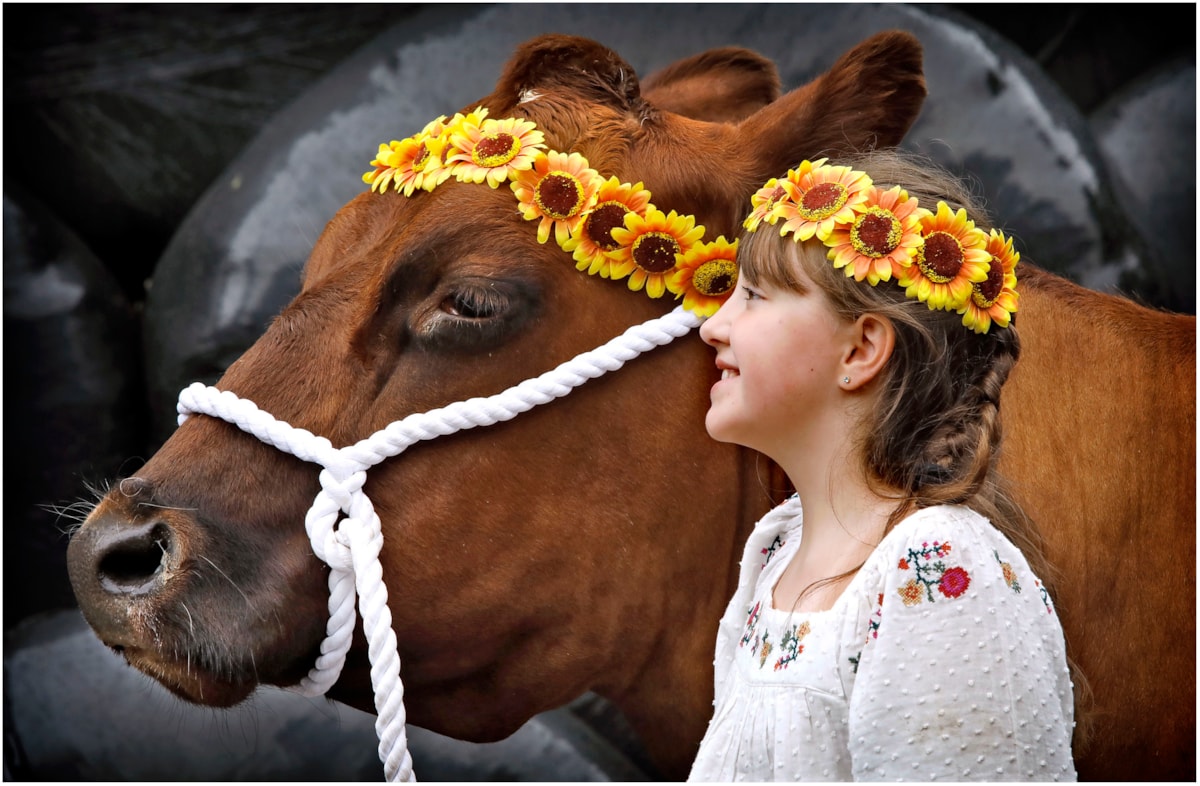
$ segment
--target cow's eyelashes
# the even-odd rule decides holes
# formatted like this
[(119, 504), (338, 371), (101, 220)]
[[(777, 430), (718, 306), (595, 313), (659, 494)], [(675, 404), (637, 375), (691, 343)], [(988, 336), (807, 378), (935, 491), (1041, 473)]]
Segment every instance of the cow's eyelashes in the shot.
[(476, 351), (499, 346), (521, 328), (536, 310), (535, 289), (527, 282), (484, 278), (460, 279), (446, 283), (420, 308), (413, 313), (412, 332), (425, 347), (452, 350)]
[(507, 306), (507, 298), (493, 289), (472, 288), (455, 291), (443, 299), (440, 305), (441, 311), (452, 317), (469, 320), (488, 320), (503, 316)]

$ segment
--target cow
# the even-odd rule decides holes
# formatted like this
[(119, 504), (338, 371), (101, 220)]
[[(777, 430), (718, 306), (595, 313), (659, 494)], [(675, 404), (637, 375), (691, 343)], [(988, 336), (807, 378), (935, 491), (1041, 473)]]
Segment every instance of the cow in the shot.
[[(709, 440), (702, 425), (716, 371), (711, 351), (698, 338), (677, 340), (514, 420), (425, 442), (372, 469), (365, 486), (384, 525), (383, 564), (410, 722), (464, 740), (502, 739), (534, 715), (594, 690), (621, 708), (665, 778), (685, 776), (712, 711), (712, 660), (716, 623), (736, 582), (741, 547), (755, 521), (788, 493), (786, 477), (762, 455)], [(1007, 437), (1001, 466), (1044, 533), (1069, 654), (1079, 667), (1076, 755), (1081, 778), (1194, 778), (1195, 320), (1083, 288), (1022, 262), (1019, 325), (1026, 348), (1002, 399)], [(292, 424), (346, 446), (407, 415), (507, 389), (670, 309), (673, 304), (581, 272), (554, 242), (541, 244), (506, 189), (451, 181), (412, 196), (365, 191), (336, 213), (314, 246), (299, 294), (216, 384)], [(261, 684), (292, 685), (309, 672), (324, 634), (328, 585), (302, 524), (319, 486), (316, 469), (215, 418), (192, 416), (140, 470), (106, 494), (70, 542), (68, 567), (81, 609), (101, 640), (181, 697), (212, 706), (236, 705)], [(551, 34), (522, 45), (480, 105), (493, 117), (531, 119), (554, 150), (580, 152), (602, 175), (645, 184), (659, 207), (693, 215), (711, 237), (735, 237), (755, 189), (805, 158), (899, 144), (925, 97), (920, 43), (909, 34), (889, 31), (865, 40), (810, 83), (782, 95), (771, 63), (733, 47), (694, 56), (642, 81), (616, 53), (588, 39)], [(358, 645), (329, 696), (373, 711), (368, 663)]]

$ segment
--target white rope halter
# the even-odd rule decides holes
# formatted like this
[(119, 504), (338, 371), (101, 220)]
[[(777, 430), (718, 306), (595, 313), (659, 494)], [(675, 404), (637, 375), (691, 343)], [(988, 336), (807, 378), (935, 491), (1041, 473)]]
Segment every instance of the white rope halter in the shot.
[(487, 398), (474, 398), (400, 419), (355, 444), (335, 450), (329, 440), (279, 420), (234, 393), (195, 383), (181, 392), (177, 406), (179, 425), (194, 413), (220, 418), (285, 452), (323, 467), (319, 477), (322, 488), (306, 515), (305, 526), (316, 556), (329, 565), (330, 617), (315, 666), (293, 690), (308, 696), (321, 696), (337, 681), (349, 650), (356, 619), (354, 601), (357, 590), (370, 661), (380, 755), (388, 781), (415, 781), (407, 745), (400, 664), (379, 556), (383, 540), (381, 522), (363, 489), (368, 469), (417, 442), (507, 420), (538, 405), (563, 397), (585, 382), (622, 367), (626, 361), (688, 333), (705, 320), (679, 306), (673, 312), (633, 327), (599, 348), (581, 354), (550, 371)]

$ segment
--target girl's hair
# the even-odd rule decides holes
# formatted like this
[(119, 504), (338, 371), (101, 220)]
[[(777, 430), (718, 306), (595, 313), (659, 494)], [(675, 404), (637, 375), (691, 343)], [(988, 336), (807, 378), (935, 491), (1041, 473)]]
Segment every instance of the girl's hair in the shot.
[[(914, 510), (941, 504), (964, 504), (987, 518), (1022, 551), (1043, 583), (1053, 583), (1052, 569), (1045, 559), (1040, 532), (1012, 498), (996, 468), (1001, 445), (1000, 391), (1021, 352), (1015, 317), (1007, 329), (994, 324), (985, 335), (964, 326), (960, 314), (931, 308), (906, 294), (894, 280), (872, 286), (833, 267), (820, 241), (795, 242), (792, 236), (782, 237), (768, 225), (742, 236), (738, 256), (741, 276), (750, 283), (798, 290), (797, 269), (801, 269), (827, 294), (837, 312), (850, 321), (868, 311), (888, 318), (897, 332), (894, 350), (879, 378), (880, 398), (860, 435), (866, 481), (879, 493), (898, 502), (886, 525), (885, 533)], [(930, 210), (943, 200), (954, 210), (964, 208), (979, 229), (990, 230), (991, 223), (960, 180), (931, 163), (889, 149), (834, 162), (868, 173), (881, 190), (898, 184)]]
[[(826, 293), (836, 310), (849, 321), (869, 312), (886, 316), (896, 329), (895, 347), (879, 378), (880, 398), (859, 434), (867, 482), (880, 496), (895, 498), (897, 503), (886, 524), (885, 535), (913, 510), (943, 504), (962, 504), (984, 516), (1024, 554), (1031, 568), (1053, 597), (1057, 574), (1046, 558), (1041, 531), (1016, 503), (997, 467), (1001, 449), (1000, 392), (1021, 352), (1016, 313), (1007, 329), (994, 324), (985, 335), (965, 327), (957, 313), (930, 309), (892, 280), (872, 286), (832, 267), (825, 247), (816, 239), (798, 243), (767, 225), (743, 234), (738, 246), (739, 275), (750, 283), (799, 290), (799, 268)], [(993, 226), (963, 182), (927, 160), (893, 150), (871, 152), (836, 162), (867, 173), (881, 190), (899, 185), (931, 211), (941, 199), (954, 211), (960, 208), (985, 232)], [(1085, 676), (1068, 656), (1076, 700), (1075, 746), (1077, 755), (1090, 736), (1091, 691)], [(856, 574), (856, 569), (814, 583), (800, 594)]]

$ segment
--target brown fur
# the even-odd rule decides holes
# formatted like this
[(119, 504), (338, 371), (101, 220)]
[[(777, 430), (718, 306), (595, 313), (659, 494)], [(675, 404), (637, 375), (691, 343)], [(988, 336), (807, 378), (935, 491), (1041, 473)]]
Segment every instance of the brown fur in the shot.
[[(685, 776), (711, 711), (714, 626), (734, 586), (739, 552), (752, 523), (778, 499), (784, 480), (764, 458), (707, 439), (702, 420), (716, 367), (702, 342), (685, 338), (513, 421), (424, 443), (370, 471), (367, 489), (387, 527), (383, 559), (403, 667), (409, 721), (460, 738), (489, 741), (509, 734), (532, 715), (593, 689), (621, 706), (668, 779)], [(1096, 689), (1094, 742), (1078, 760), (1083, 777), (1190, 779), (1194, 774), (1194, 319), (1155, 312), (1027, 270), (1019, 317), (1027, 348), (1002, 401), (1008, 436), (1004, 466), (1047, 535), (1051, 557), (1063, 570), (1058, 601), (1071, 649)], [(302, 293), (218, 383), (283, 419), (346, 445), (411, 412), (501, 390), (599, 344), (670, 306), (578, 272), (553, 242), (540, 247), (506, 190), (448, 182), (429, 195), (362, 194), (336, 215), (312, 252)], [(210, 418), (193, 417), (142, 470), (138, 493), (105, 498), (71, 545), (70, 566), (82, 610), (102, 638), (183, 696), (219, 705), (238, 701), (258, 682), (287, 684), (311, 666), (324, 622), (325, 574), (306, 543), (301, 520), (317, 488), (316, 470)], [(659, 207), (696, 214), (713, 235), (734, 236), (755, 187), (805, 158), (899, 143), (924, 97), (920, 47), (910, 35), (878, 34), (840, 59), (827, 75), (778, 99), (775, 71), (747, 52), (696, 57), (639, 88), (637, 76), (616, 54), (585, 40), (551, 35), (521, 47), (485, 104), (494, 115), (535, 119), (554, 148), (578, 150), (603, 174), (646, 183)], [(135, 527), (162, 521), (175, 533), (167, 549), (170, 574), (135, 596), (112, 593), (100, 578), (107, 553)], [(484, 285), (506, 313), (483, 328), (457, 328), (441, 307), (448, 298)], [(371, 692), (359, 649), (332, 695), (369, 710)], [(732, 109), (716, 107), (695, 89), (707, 79), (715, 96), (750, 96)]]

